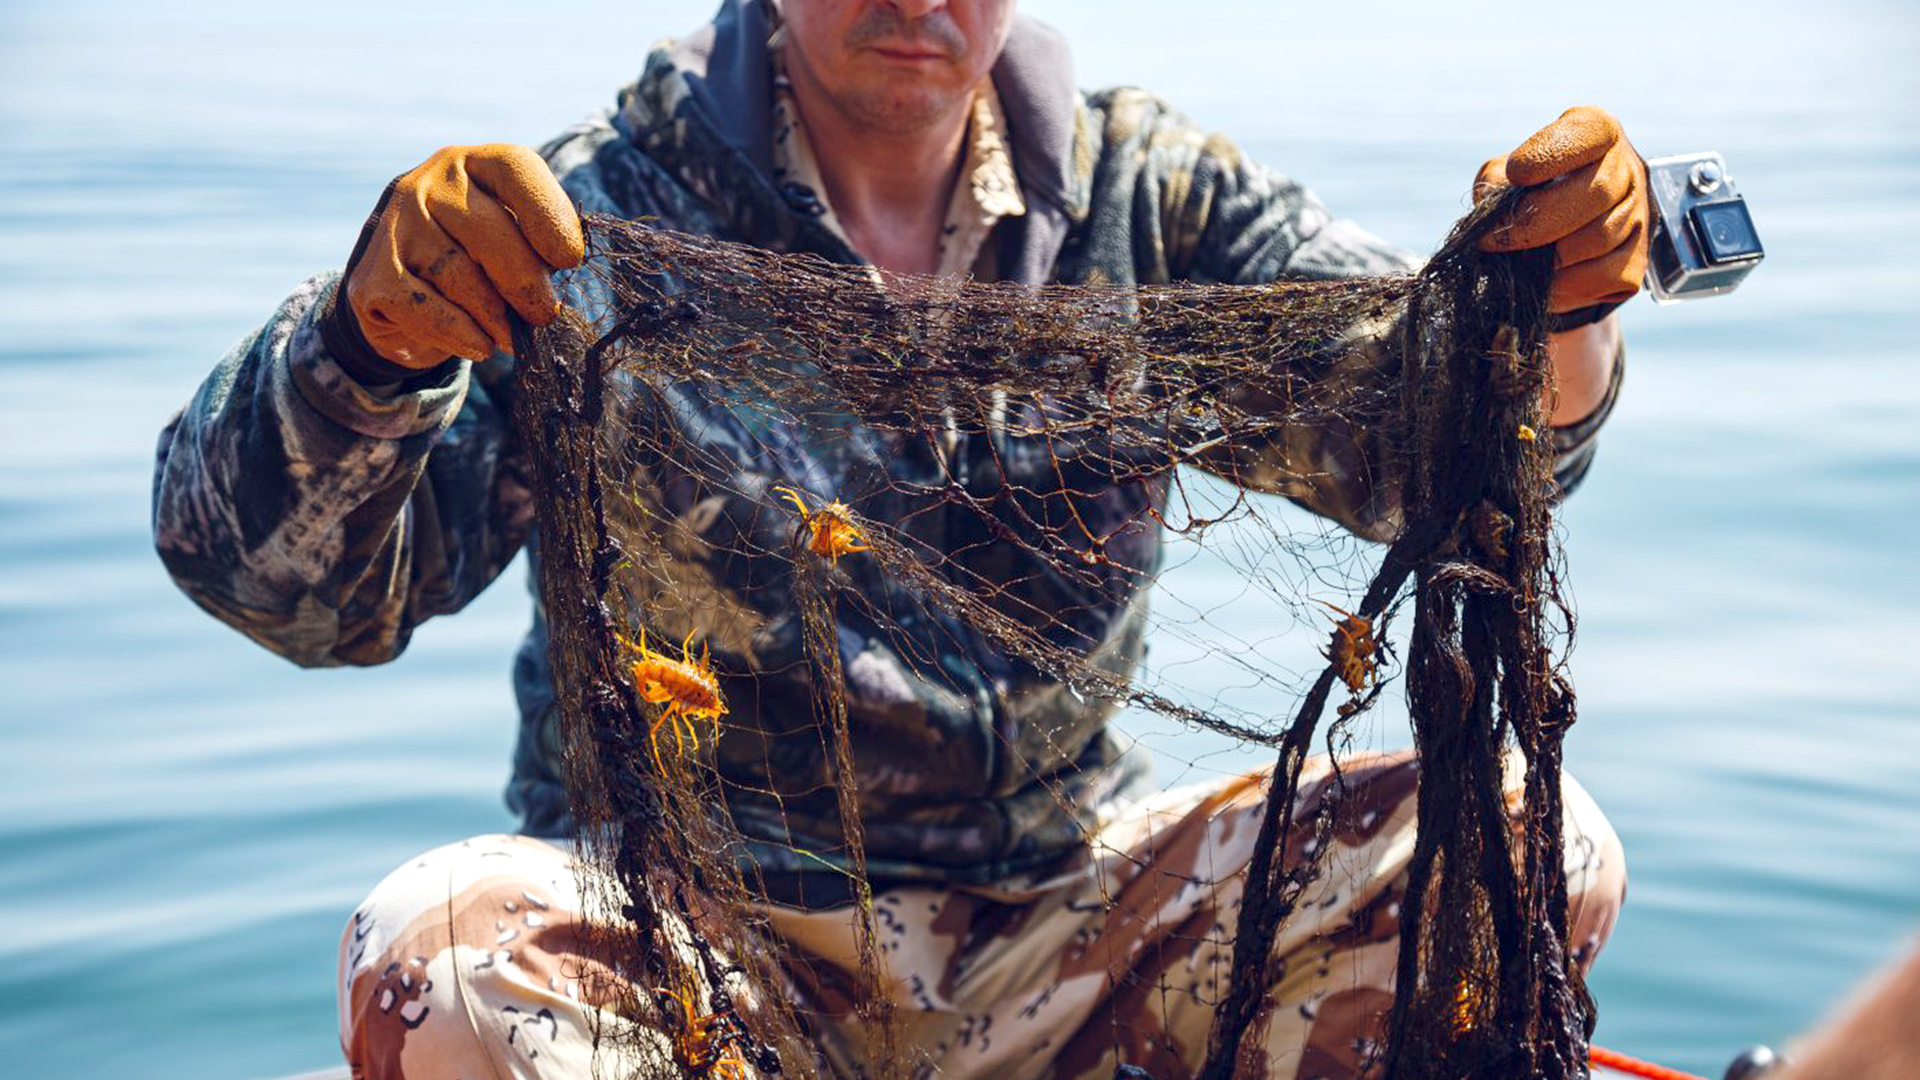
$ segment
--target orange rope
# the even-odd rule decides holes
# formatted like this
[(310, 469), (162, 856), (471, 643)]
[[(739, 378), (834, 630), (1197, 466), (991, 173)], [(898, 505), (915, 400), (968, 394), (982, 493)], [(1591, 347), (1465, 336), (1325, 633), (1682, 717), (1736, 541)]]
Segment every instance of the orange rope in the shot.
[(1590, 1064), (1652, 1080), (1706, 1080), (1701, 1077), (1630, 1057), (1596, 1045), (1590, 1047)]

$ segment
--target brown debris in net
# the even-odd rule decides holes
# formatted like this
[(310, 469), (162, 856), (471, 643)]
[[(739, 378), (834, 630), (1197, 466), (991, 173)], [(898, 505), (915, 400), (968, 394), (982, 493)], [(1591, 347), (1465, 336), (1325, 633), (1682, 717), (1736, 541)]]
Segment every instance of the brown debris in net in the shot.
[[(842, 560), (869, 560), (926, 604), (1081, 696), (1137, 707), (1280, 751), (1236, 930), (1232, 971), (1200, 1076), (1223, 1080), (1259, 1052), (1242, 1038), (1256, 1019), (1275, 936), (1314, 871), (1288, 857), (1302, 767), (1336, 682), (1352, 693), (1341, 719), (1375, 700), (1387, 621), (1410, 588), (1414, 618), (1405, 672), (1423, 778), (1385, 1070), (1387, 1077), (1584, 1076), (1592, 1008), (1566, 948), (1559, 787), (1560, 741), (1573, 716), (1573, 696), (1549, 644), (1552, 625), (1571, 626), (1551, 559), (1551, 447), (1515, 432), (1541, 430), (1550, 255), (1483, 256), (1473, 244), (1505, 203), (1478, 205), (1418, 276), (1257, 286), (1027, 287), (902, 277), (591, 217), (594, 275), (605, 304), (538, 332), (519, 331), (516, 421), (533, 460), (541, 527), (541, 582), (570, 786), (605, 958), (632, 986), (674, 989), (621, 1002), (624, 1014), (671, 1030), (677, 1012), (699, 1017), (702, 1057), (663, 1070), (815, 1076), (821, 1057), (782, 991), (781, 953), (758, 907), (766, 892), (742, 861), (720, 781), (692, 747), (669, 763), (652, 753), (664, 703), (635, 683), (627, 638), (660, 621), (677, 637), (699, 626), (726, 652), (753, 624), (712, 582), (662, 576), (669, 551), (713, 542), (651, 517), (625, 408), (677, 385), (724, 386), (765, 425), (832, 431), (855, 423), (917, 441), (1008, 427), (1102, 462), (1105, 482), (1176, 486), (1183, 465), (1235, 479), (1253, 467), (1252, 452), (1309, 423), (1385, 432), (1396, 455), (1382, 479), (1401, 500), (1400, 528), (1289, 722), (1274, 731), (1169, 698), (1102, 664), (1051, 616), (895, 527), (791, 489), (751, 493), (795, 520), (792, 585), (841, 827), (862, 971), (853, 1008), (867, 1028), (869, 1076), (908, 1075), (914, 1050), (896, 1044), (867, 875), (834, 608), (863, 602), (842, 577)], [(976, 513), (995, 543), (1016, 544), (1060, 575), (1098, 589), (1105, 575), (1128, 573), (1068, 496), (1065, 520), (1040, 519), (1014, 498), (987, 506), (978, 493), (954, 481), (913, 493)], [(1356, 385), (1327, 378), (1356, 328), (1399, 326), (1398, 364)], [(1528, 773), (1516, 831), (1502, 800), (1502, 748), (1513, 742), (1524, 752)], [(724, 471), (678, 441), (645, 449), (696, 474)], [(1323, 839), (1334, 827), (1338, 798), (1322, 800), (1311, 827)], [(1189, 530), (1210, 523), (1188, 509)]]

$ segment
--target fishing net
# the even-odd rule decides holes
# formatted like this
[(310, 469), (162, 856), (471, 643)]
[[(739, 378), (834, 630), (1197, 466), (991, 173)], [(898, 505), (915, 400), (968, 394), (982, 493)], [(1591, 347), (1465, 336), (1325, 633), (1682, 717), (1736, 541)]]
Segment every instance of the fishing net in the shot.
[[(867, 1075), (913, 1075), (916, 1049), (894, 1037), (872, 881), (890, 878), (892, 823), (869, 812), (856, 767), (874, 737), (848, 678), (866, 648), (880, 647), (927, 687), (1002, 696), (1001, 750), (1071, 824), (1114, 762), (1086, 752), (1098, 727), (1122, 708), (1267, 749), (1275, 763), (1202, 1076), (1232, 1076), (1263, 994), (1274, 939), (1318, 869), (1297, 853), (1336, 828), (1339, 799), (1298, 800), (1308, 752), (1370, 711), (1391, 681), (1402, 681), (1419, 757), (1418, 836), (1402, 910), (1397, 986), (1380, 1074), (1395, 1077), (1584, 1076), (1591, 1007), (1567, 949), (1559, 782), (1562, 738), (1575, 713), (1559, 652), (1570, 634), (1551, 533), (1553, 457), (1543, 419), (1550, 254), (1485, 255), (1474, 244), (1513, 200), (1509, 193), (1481, 201), (1417, 274), (1257, 286), (1035, 287), (901, 276), (595, 217), (587, 221), (592, 256), (573, 311), (545, 330), (518, 329), (517, 424), (535, 465), (543, 600), (585, 880), (600, 883), (594, 940), (616, 1011), (671, 1036), (670, 1076), (818, 1075), (806, 1021), (786, 1000), (781, 944), (765, 925), (771, 863), (838, 883), (856, 924), (862, 979), (846, 991), (867, 1030)], [(1204, 548), (1223, 529), (1245, 603), (1312, 626), (1325, 663), (1289, 673), (1252, 650), (1236, 661), (1279, 707), (1237, 705), (1144, 672), (1132, 623), (1159, 571), (1162, 534)], [(1368, 510), (1341, 512), (1379, 546), (1302, 540), (1268, 491), (1321, 511), (1336, 503), (1334, 476), (1362, 478)], [(1519, 808), (1503, 799), (1502, 758), (1516, 745), (1527, 767)], [(1178, 613), (1149, 622), (1152, 634), (1205, 641), (1205, 628)], [(836, 477), (807, 471), (822, 458), (843, 465)]]

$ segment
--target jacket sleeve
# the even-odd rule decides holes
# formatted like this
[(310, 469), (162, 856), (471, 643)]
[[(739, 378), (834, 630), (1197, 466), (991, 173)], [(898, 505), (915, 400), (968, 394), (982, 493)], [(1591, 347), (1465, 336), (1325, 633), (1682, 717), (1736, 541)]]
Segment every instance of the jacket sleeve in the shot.
[[(1203, 132), (1158, 99), (1134, 90), (1132, 101), (1109, 103), (1109, 126), (1117, 105), (1141, 114), (1127, 126), (1141, 133), (1144, 176), (1135, 193), (1153, 197), (1153, 205), (1136, 208), (1135, 219), (1154, 229), (1157, 242), (1147, 247), (1167, 279), (1251, 285), (1286, 279), (1309, 280), (1413, 272), (1420, 261), (1346, 219), (1337, 218), (1304, 186), (1247, 158), (1228, 138)], [(1351, 326), (1337, 348), (1316, 368), (1314, 393), (1328, 408), (1313, 410), (1328, 419), (1280, 425), (1265, 438), (1196, 460), (1196, 464), (1250, 489), (1280, 494), (1371, 539), (1388, 540), (1400, 526), (1400, 509), (1380, 425), (1365, 423), (1366, 408), (1356, 404), (1376, 398), (1398, 369), (1399, 320)], [(1595, 437), (1616, 399), (1624, 363), (1616, 361), (1613, 383), (1602, 405), (1588, 419), (1553, 432), (1557, 479), (1563, 495), (1575, 487), (1591, 464)], [(1258, 388), (1247, 388), (1239, 404), (1250, 411), (1297, 415), (1298, 401), (1265, 400)]]
[[(500, 353), (481, 364), (453, 361), (432, 376), (392, 385), (369, 385), (348, 372), (328, 351), (321, 323), (341, 279), (329, 272), (302, 283), (258, 330), (226, 356), (159, 438), (152, 523), (157, 550), (177, 584), (200, 606), (276, 653), (304, 666), (379, 664), (398, 655), (423, 619), (460, 610), (500, 574), (533, 532), (534, 510), (525, 455), (513, 432), (513, 361)], [(631, 178), (655, 175), (602, 115), (575, 125), (541, 150), (579, 210), (634, 216), (652, 206), (651, 188)], [(593, 274), (575, 271), (557, 276), (563, 298), (588, 311)]]
[[(160, 435), (154, 481), (153, 528), (157, 551), (178, 585), (198, 604), (265, 647), (303, 666), (380, 663), (399, 655), (422, 620), (459, 610), (496, 578), (530, 536), (534, 513), (525, 458), (512, 426), (513, 362), (500, 354), (481, 364), (453, 361), (433, 376), (392, 385), (368, 385), (330, 356), (321, 324), (341, 280), (331, 271), (303, 282), (258, 330), (227, 355)], [(574, 127), (542, 150), (581, 209), (615, 212), (598, 180), (594, 150), (614, 138), (604, 116)]]
[(327, 352), (318, 323), (340, 282), (337, 272), (305, 281), (255, 333), (228, 354), (159, 437), (152, 521), (157, 550), (178, 585), (199, 605), (264, 646), (303, 666), (380, 663), (399, 654), (422, 619), (460, 609), (496, 577), (524, 542), (531, 522), (531, 504), (508, 413), (511, 362), (500, 356), (484, 365), (453, 363), (423, 384), (368, 387), (344, 370)]

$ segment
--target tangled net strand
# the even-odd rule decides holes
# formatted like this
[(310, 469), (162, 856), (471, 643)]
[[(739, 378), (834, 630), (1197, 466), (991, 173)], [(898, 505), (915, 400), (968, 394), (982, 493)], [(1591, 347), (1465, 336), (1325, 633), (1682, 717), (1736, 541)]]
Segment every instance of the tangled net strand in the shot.
[[(852, 883), (870, 1076), (906, 1075), (913, 1051), (894, 1040), (873, 909), (837, 625), (843, 605), (880, 628), (901, 620), (855, 585), (851, 568), (885, 575), (919, 604), (1081, 698), (1150, 712), (1278, 752), (1234, 936), (1233, 961), (1200, 1077), (1223, 1080), (1254, 1060), (1244, 1038), (1260, 1007), (1275, 937), (1317, 869), (1292, 854), (1335, 827), (1337, 796), (1301, 810), (1301, 771), (1336, 690), (1340, 726), (1378, 699), (1387, 625), (1412, 597), (1404, 679), (1421, 766), (1417, 839), (1402, 911), (1397, 983), (1383, 1068), (1386, 1077), (1584, 1076), (1592, 1009), (1566, 945), (1560, 794), (1561, 743), (1575, 705), (1554, 648), (1573, 628), (1561, 596), (1551, 521), (1552, 452), (1542, 437), (1550, 254), (1485, 255), (1474, 244), (1513, 200), (1511, 191), (1477, 205), (1418, 274), (1258, 286), (1026, 287), (891, 275), (593, 216), (591, 272), (579, 310), (540, 332), (517, 327), (517, 425), (534, 464), (544, 605), (577, 831), (600, 903), (595, 933), (613, 1011), (677, 1029), (682, 1070), (814, 1075), (819, 1057), (783, 993), (779, 946), (758, 906), (767, 895), (727, 811), (730, 781), (697, 753), (662, 752), (663, 689), (635, 689), (636, 626), (677, 642), (697, 625), (730, 656), (753, 618), (685, 565), (687, 552), (785, 561), (831, 792), (843, 839), (835, 865)], [(915, 531), (912, 514), (881, 521), (821, 492), (741, 483), (734, 466), (658, 422), (688, 390), (724, 397), (745, 431), (835, 433), (861, 426), (933, 455), (957, 438), (1012, 431), (1050, 454), (1057, 490), (988, 493), (955, 479), (892, 488), (896, 506), (940, 506), (977, 516), (983, 545), (1011, 545), (1092, 596), (1145, 588), (1155, 569), (1110, 556), (1113, 537), (1079, 512), (1091, 488), (1134, 484), (1151, 493), (1143, 526), (1201, 536), (1224, 516), (1265, 517), (1241, 495), (1223, 512), (1189, 501), (1184, 469), (1254, 485), (1261, 453), (1306, 429), (1368, 432), (1390, 453), (1364, 465), (1399, 507), (1384, 554), (1287, 720), (1177, 700), (1101, 649), (1095, 632)], [(773, 532), (692, 536), (656, 512), (662, 486), (683, 482), (767, 505)], [(1365, 379), (1331, 379), (1360, 335), (1388, 332), (1396, 360)], [(1525, 757), (1524, 800), (1512, 813), (1503, 801), (1503, 749), (1513, 743)], [(647, 655), (669, 675), (696, 661), (691, 647)], [(1311, 504), (1315, 477), (1265, 482)], [(901, 654), (927, 659), (929, 639), (896, 629)]]

